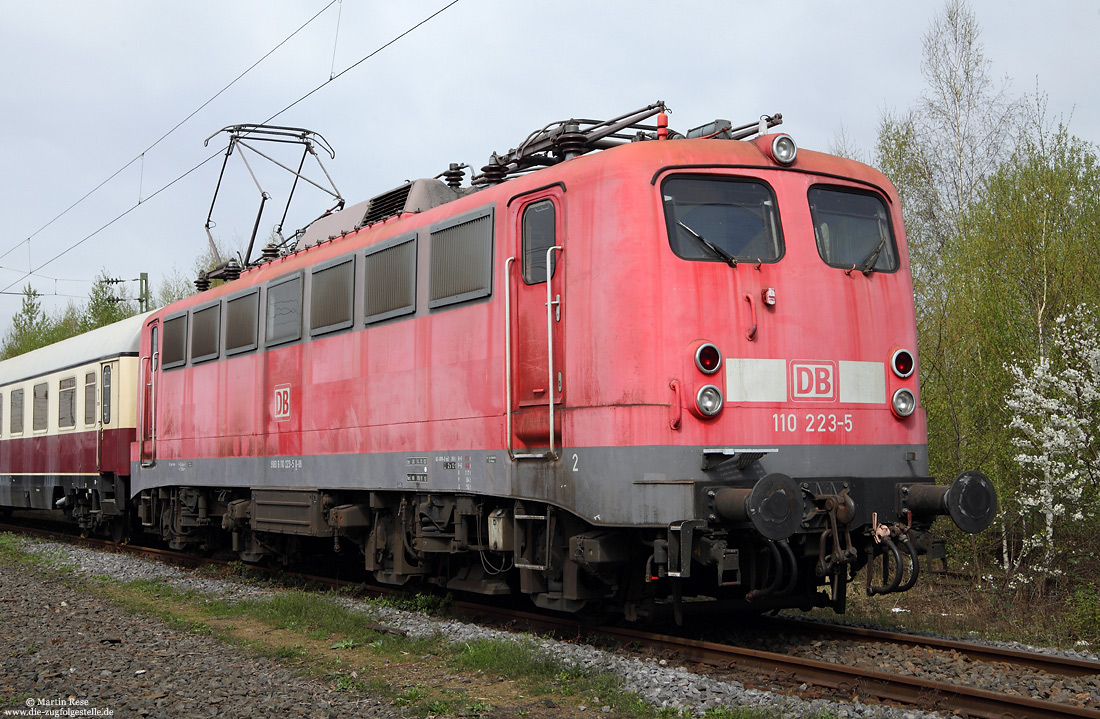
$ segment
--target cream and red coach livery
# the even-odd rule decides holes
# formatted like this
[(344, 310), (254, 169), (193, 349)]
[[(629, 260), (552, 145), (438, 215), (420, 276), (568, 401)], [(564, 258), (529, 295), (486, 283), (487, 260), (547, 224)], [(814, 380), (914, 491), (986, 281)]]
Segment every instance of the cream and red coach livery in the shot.
[(144, 317), (133, 317), (0, 363), (0, 504), (7, 508), (62, 509), (86, 531), (108, 530), (121, 540), (128, 527), (127, 512), (131, 445), (135, 437), (139, 339)]
[[(779, 116), (738, 128), (721, 119), (681, 135), (668, 129), (663, 103), (609, 121), (573, 120), (550, 124), (492, 161), (463, 188), (459, 167), (330, 214), (307, 228), (291, 253), (271, 248), (224, 284), (159, 310), (143, 320), (130, 488), (142, 526), (176, 546), (213, 546), (225, 541), (245, 559), (292, 558), (324, 548), (357, 551), (378, 580), (398, 584), (414, 579), (481, 593), (523, 592), (541, 606), (564, 610), (613, 606), (631, 617), (684, 608), (684, 596), (713, 597), (711, 608), (842, 607), (854, 570), (878, 561), (886, 580), (867, 584), (870, 592), (904, 590), (917, 581), (920, 555), (942, 550), (929, 532), (933, 517), (947, 513), (968, 532), (987, 527), (996, 509), (990, 482), (975, 471), (941, 487), (928, 474), (925, 419), (919, 401), (912, 287), (898, 197), (886, 177), (859, 162), (798, 149), (789, 135), (769, 133)], [(310, 142), (308, 131), (238, 125), (234, 138), (273, 133)]]

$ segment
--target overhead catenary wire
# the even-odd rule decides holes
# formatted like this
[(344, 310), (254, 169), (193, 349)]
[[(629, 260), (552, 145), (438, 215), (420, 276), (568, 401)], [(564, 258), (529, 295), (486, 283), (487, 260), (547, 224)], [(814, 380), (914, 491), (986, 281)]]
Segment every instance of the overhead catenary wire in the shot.
[[(158, 189), (147, 197), (132, 205), (109, 221), (41, 264), (32, 268), (18, 279), (10, 283), (0, 290), (0, 294), (5, 293), (13, 287), (119, 221), (139, 207), (168, 189), (212, 160), (222, 155), (227, 147), (223, 146), (219, 151), (210, 156)], [(265, 124), (285, 113), (333, 82), (435, 18), (461, 1), (453, 0), (446, 5), (323, 82), (299, 98), (265, 120)], [(163, 136), (161, 140), (185, 122), (234, 83), (230, 84)], [(85, 198), (142, 156), (139, 155), (86, 195)], [(0, 259), (25, 242), (29, 244), (32, 235), (1, 255)], [(314, 16), (306, 25), (337, 1), (333, 0)], [(62, 216), (59, 215), (33, 234), (40, 232)], [(298, 30), (277, 46), (268, 55), (288, 40), (302, 28)], [(84, 199), (67, 208), (66, 212)], [(246, 70), (237, 80), (249, 71)], [(248, 69), (260, 63), (262, 59)]]
[[(144, 156), (230, 88), (304, 29), (339, 0), (330, 0), (330, 2), (231, 81), (176, 124), (136, 156), (128, 161), (113, 173), (28, 236), (0, 255), (1, 259), (32, 239), (68, 213), (136, 162), (142, 161), (142, 176), (144, 172)], [(138, 205), (142, 202), (140, 185)]]

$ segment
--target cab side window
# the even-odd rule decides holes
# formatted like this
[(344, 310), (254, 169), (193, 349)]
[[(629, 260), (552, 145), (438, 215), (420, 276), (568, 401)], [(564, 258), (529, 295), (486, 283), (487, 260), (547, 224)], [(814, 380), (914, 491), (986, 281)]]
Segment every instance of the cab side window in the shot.
[[(556, 245), (555, 207), (552, 201), (548, 199), (533, 203), (524, 210), (522, 221), (523, 261), (523, 272), (524, 282), (529, 285), (544, 283), (547, 279), (547, 250)], [(551, 255), (549, 276), (553, 277), (556, 267), (556, 256)]]

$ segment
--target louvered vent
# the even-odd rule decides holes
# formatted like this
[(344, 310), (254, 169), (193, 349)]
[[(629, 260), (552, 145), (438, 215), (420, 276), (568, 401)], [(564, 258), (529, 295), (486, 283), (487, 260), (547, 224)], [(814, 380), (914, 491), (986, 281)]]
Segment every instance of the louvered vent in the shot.
[(372, 198), (360, 226), (365, 226), (392, 216), (399, 215), (404, 209), (413, 183), (407, 183), (399, 187)]

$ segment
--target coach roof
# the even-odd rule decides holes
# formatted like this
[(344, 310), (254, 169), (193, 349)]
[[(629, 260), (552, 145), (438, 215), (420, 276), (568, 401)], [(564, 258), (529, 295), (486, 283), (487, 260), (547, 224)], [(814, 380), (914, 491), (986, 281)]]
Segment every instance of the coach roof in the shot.
[(6, 385), (108, 358), (124, 355), (138, 355), (140, 335), (144, 320), (151, 313), (147, 313), (122, 320), (0, 362), (0, 386)]

